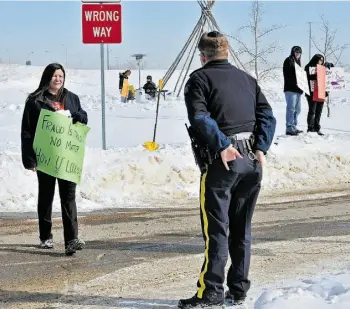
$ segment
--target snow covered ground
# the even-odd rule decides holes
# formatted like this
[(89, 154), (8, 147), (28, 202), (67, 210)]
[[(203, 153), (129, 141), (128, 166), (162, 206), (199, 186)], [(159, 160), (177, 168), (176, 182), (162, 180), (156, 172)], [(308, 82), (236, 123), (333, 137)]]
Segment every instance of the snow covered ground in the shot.
[[(156, 104), (148, 102), (122, 104), (119, 99), (117, 71), (106, 71), (107, 142), (109, 150), (101, 151), (100, 71), (68, 70), (67, 88), (79, 94), (83, 107), (88, 111), (90, 131), (82, 184), (79, 188), (79, 212), (97, 209), (124, 207), (174, 207), (197, 201), (199, 173), (193, 159), (184, 124), (188, 122), (183, 99), (174, 99), (161, 102), (157, 139), (163, 148), (156, 152), (149, 152), (141, 146), (144, 142), (152, 139)], [(329, 119), (325, 108), (322, 119), (324, 137), (306, 133), (297, 137), (279, 138), (284, 132), (285, 116), (285, 106), (281, 82), (265, 85), (278, 122), (276, 139), (267, 157), (261, 200), (267, 202), (273, 199), (294, 199), (298, 196), (318, 192), (320, 197), (329, 194), (341, 194), (348, 191), (350, 164), (350, 123), (347, 118), (350, 113), (350, 96), (348, 92), (332, 94), (331, 115)], [(36, 210), (37, 184), (35, 174), (24, 170), (21, 164), (20, 147), (20, 123), (26, 94), (37, 87), (43, 68), (0, 65), (0, 212), (23, 212)], [(348, 309), (350, 304), (350, 268), (342, 273), (310, 279), (284, 281), (255, 288), (249, 303), (249, 309), (310, 309)], [(175, 300), (164, 301), (121, 299), (108, 303), (113, 297), (111, 290), (120, 279), (132, 283), (133, 277), (155, 269), (147, 265), (141, 265), (128, 269), (124, 269), (75, 288), (76, 293), (91, 295), (97, 294), (110, 296), (102, 300), (101, 308), (161, 308), (175, 308)], [(167, 286), (165, 299), (169, 299), (169, 280), (165, 277), (168, 270), (178, 264), (169, 261), (166, 268), (162, 267), (164, 274), (152, 274), (161, 280), (159, 285), (153, 288), (157, 298), (163, 294), (161, 287)], [(84, 304), (84, 308), (99, 308), (92, 298), (85, 298), (77, 307), (64, 301), (60, 308), (77, 308)], [(299, 128), (306, 130), (307, 103), (303, 97)], [(162, 71), (144, 71), (142, 75), (142, 82), (149, 73), (156, 80), (164, 75)], [(193, 280), (187, 282), (185, 276), (181, 294), (193, 285)], [(133, 72), (130, 82), (137, 86), (138, 80), (137, 72)], [(57, 194), (53, 211), (60, 211)], [(166, 88), (172, 89), (174, 78)], [(136, 296), (127, 290), (129, 297)], [(149, 299), (153, 295), (144, 293)], [(329, 264), (329, 268), (336, 267)]]
[[(72, 287), (53, 304), (51, 304), (54, 308), (71, 309), (85, 308), (90, 309), (105, 309), (112, 308), (125, 309), (129, 308), (138, 309), (166, 309), (177, 308), (177, 301), (181, 298), (191, 297), (195, 292), (195, 281), (192, 269), (178, 269), (178, 273), (173, 273), (179, 263), (183, 266), (186, 259), (193, 264), (193, 257), (183, 257), (181, 263), (178, 258), (164, 259), (149, 263), (143, 263), (139, 265), (121, 269), (115, 272)], [(249, 293), (245, 306), (236, 307), (239, 309), (348, 309), (350, 304), (350, 267), (340, 272), (335, 270), (331, 273), (316, 275), (299, 279), (285, 279), (264, 285), (253, 285)], [(331, 262), (328, 269), (332, 269)], [(231, 306), (225, 308), (237, 308)]]
[(347, 309), (350, 305), (350, 268), (349, 271), (335, 275), (316, 278), (293, 282), (283, 287), (266, 289), (258, 298), (255, 303), (254, 309), (278, 309), (282, 308), (287, 309), (307, 309), (311, 308), (324, 309)]
[[(79, 187), (79, 211), (90, 211), (95, 209), (121, 207), (162, 207), (182, 205), (189, 202), (196, 202), (199, 185), (199, 172), (194, 162), (185, 126), (188, 122), (185, 105), (182, 98), (177, 99), (173, 98), (161, 102), (156, 140), (162, 147), (159, 151), (149, 152), (142, 146), (145, 141), (152, 141), (156, 107), (155, 102), (121, 103), (118, 88), (118, 71), (106, 71), (106, 129), (108, 151), (102, 151), (101, 133), (100, 70), (68, 70), (66, 86), (81, 97), (82, 106), (88, 111), (91, 130), (88, 136), (83, 182)], [(285, 117), (285, 105), (281, 81), (266, 85), (268, 97), (274, 109), (278, 124), (275, 144), (271, 147), (264, 170), (263, 190), (261, 196), (261, 202), (267, 202), (273, 199), (284, 200), (311, 193), (317, 193), (322, 196), (329, 194), (340, 194), (348, 189), (350, 166), (350, 123), (347, 118), (350, 113), (350, 92), (332, 94), (331, 117), (327, 119), (327, 109), (323, 111), (322, 122), (324, 137), (306, 133), (297, 137), (277, 138), (284, 133)], [(36, 210), (37, 183), (35, 174), (24, 170), (21, 164), (20, 147), (20, 127), (22, 112), (26, 95), (37, 87), (43, 68), (12, 65), (0, 65), (0, 182), (0, 211), (22, 212)], [(307, 102), (303, 96), (300, 120), (300, 128), (306, 130)], [(141, 84), (145, 81), (146, 75), (151, 74), (155, 82), (166, 73), (162, 71), (141, 71)], [(138, 72), (133, 70), (130, 81), (137, 89), (138, 83)], [(176, 80), (176, 72), (165, 88), (172, 90)], [(60, 210), (59, 202), (54, 204), (54, 211)]]

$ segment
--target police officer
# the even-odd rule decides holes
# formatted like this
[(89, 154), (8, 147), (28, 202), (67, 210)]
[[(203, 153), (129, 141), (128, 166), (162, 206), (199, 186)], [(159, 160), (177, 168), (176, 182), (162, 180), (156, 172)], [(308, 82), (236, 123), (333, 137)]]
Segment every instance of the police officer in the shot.
[[(228, 62), (228, 42), (225, 36), (216, 31), (202, 34), (198, 45), (202, 67), (192, 73), (185, 86), (185, 100), (191, 128), (196, 131), (207, 144), (212, 153), (213, 160), (201, 174), (200, 208), (202, 231), (205, 243), (204, 261), (197, 284), (198, 290), (192, 298), (179, 300), (178, 308), (202, 308), (224, 304), (225, 299), (234, 305), (243, 304), (250, 286), (248, 276), (251, 252), (251, 223), (254, 210), (261, 186), (263, 164), (265, 155), (271, 145), (275, 131), (276, 121), (271, 108), (255, 79)], [(225, 266), (230, 252), (231, 264), (227, 276), (228, 292), (224, 295)]]

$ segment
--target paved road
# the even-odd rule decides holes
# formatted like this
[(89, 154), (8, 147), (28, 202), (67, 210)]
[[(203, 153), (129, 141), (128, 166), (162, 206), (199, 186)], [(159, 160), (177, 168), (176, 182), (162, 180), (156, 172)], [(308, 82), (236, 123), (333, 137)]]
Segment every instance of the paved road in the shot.
[[(42, 250), (37, 247), (37, 225), (34, 214), (0, 214), (0, 308), (7, 306), (11, 308), (29, 308), (27, 302), (33, 304), (43, 301), (52, 301), (64, 290), (76, 283), (81, 283), (128, 266), (163, 258), (199, 254), (203, 253), (203, 242), (200, 231), (199, 218), (199, 208), (153, 210), (147, 209), (122, 209), (91, 213), (79, 219), (81, 237), (86, 240), (87, 248), (73, 257), (64, 256), (61, 222), (57, 213), (53, 229), (56, 245), (54, 250)], [(350, 244), (350, 197), (346, 196), (332, 199), (259, 206), (254, 216), (253, 241), (253, 256), (273, 256), (273, 251), (258, 244), (296, 240), (312, 237), (346, 236)]]

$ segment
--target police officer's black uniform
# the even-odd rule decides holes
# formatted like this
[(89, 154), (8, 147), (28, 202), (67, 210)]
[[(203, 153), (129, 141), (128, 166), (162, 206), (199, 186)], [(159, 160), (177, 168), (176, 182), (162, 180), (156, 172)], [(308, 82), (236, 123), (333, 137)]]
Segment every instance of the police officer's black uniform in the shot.
[[(223, 285), (225, 277), (224, 270), (228, 257), (229, 250), (232, 263), (227, 274), (227, 283), (229, 290), (226, 296), (236, 304), (244, 301), (247, 292), (250, 287), (250, 282), (248, 278), (251, 251), (251, 221), (261, 185), (262, 175), (262, 167), (254, 155), (256, 149), (266, 153), (270, 146), (275, 132), (276, 121), (273, 115), (272, 109), (254, 78), (230, 64), (227, 60), (214, 60), (207, 63), (201, 68), (192, 73), (185, 87), (185, 100), (192, 131), (199, 133), (200, 138), (207, 143), (211, 153), (212, 163), (206, 162), (206, 169), (202, 171), (201, 179), (200, 202), (201, 223), (205, 246), (205, 257), (198, 282), (198, 291), (192, 298), (180, 300), (178, 304), (179, 308), (191, 308), (201, 305), (221, 305), (224, 301), (224, 289)], [(229, 162), (230, 172), (225, 168), (219, 153), (231, 144), (240, 151), (243, 157)], [(248, 138), (253, 135), (253, 139)]]

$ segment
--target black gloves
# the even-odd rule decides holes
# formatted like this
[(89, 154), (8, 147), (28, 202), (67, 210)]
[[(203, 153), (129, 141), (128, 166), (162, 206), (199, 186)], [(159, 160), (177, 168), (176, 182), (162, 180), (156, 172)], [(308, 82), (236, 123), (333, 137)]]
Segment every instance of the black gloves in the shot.
[(73, 124), (77, 123), (78, 122), (82, 122), (81, 116), (80, 113), (76, 112), (72, 114), (72, 120)]
[(325, 62), (324, 66), (328, 68), (329, 69), (332, 67), (334, 67), (334, 64), (329, 62)]

